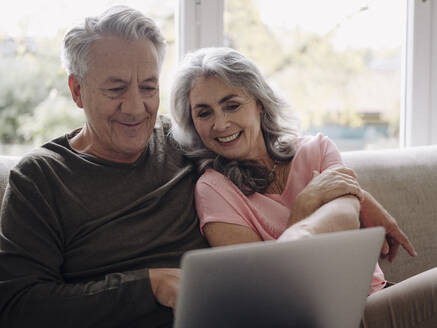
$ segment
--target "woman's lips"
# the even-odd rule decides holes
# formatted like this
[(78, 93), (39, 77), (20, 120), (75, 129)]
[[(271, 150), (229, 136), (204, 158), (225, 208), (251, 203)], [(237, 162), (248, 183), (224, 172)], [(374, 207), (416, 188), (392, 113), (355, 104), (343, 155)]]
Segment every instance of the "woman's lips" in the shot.
[(227, 143), (231, 142), (235, 140), (241, 135), (241, 131), (239, 131), (229, 136), (223, 137), (215, 137), (217, 138), (215, 139), (221, 143)]

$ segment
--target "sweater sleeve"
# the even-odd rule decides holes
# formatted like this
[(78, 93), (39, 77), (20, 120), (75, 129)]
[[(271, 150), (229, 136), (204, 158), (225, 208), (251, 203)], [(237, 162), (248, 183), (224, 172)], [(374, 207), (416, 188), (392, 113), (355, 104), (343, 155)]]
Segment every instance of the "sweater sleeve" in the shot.
[(18, 327), (32, 327), (37, 323), (38, 327), (119, 327), (148, 315), (158, 307), (151, 289), (147, 268), (128, 272), (116, 272), (107, 274), (95, 280), (76, 283), (67, 283), (63, 272), (63, 265), (65, 253), (64, 247), (65, 243), (62, 224), (58, 219), (56, 209), (49, 204), (48, 186), (38, 183), (21, 172), (13, 169), (2, 206), (1, 219), (0, 252), (0, 326), (9, 328)]

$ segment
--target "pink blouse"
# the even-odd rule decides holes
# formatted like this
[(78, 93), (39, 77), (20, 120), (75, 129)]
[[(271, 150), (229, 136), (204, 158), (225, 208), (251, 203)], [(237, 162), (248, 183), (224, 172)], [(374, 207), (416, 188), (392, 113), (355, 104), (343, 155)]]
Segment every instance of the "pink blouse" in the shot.
[[(321, 172), (331, 166), (338, 164), (343, 165), (340, 153), (334, 143), (328, 138), (319, 134), (313, 137), (303, 137), (298, 140), (295, 154), (292, 161), (287, 182), (282, 194), (265, 194), (255, 193), (247, 197), (227, 178), (215, 170), (207, 169), (197, 182), (195, 190), (195, 197), (197, 212), (199, 216), (202, 233), (205, 224), (211, 222), (220, 222), (241, 225), (249, 228), (258, 234), (262, 240), (268, 240), (277, 239), (286, 228), (292, 206), (297, 195), (311, 181), (314, 170)], [(383, 273), (378, 264), (376, 264), (369, 295), (383, 288), (386, 283)]]

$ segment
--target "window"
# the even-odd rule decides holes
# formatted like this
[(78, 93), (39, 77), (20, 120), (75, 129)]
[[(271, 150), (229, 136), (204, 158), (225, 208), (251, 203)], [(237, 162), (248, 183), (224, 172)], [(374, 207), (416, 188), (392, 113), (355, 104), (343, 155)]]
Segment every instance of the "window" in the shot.
[(363, 0), (340, 0), (326, 1), (322, 0), (300, 1), (258, 0), (254, 1), (238, 0), (225, 0), (224, 11), (224, 44), (240, 51), (256, 61), (270, 82), (281, 91), (301, 120), (302, 130), (307, 134), (314, 134), (320, 131), (334, 140), (341, 150), (392, 148), (399, 146), (399, 136), (401, 96), (401, 66), (403, 40), (405, 35), (406, 1), (392, 0), (375, 1)]
[[(225, 45), (234, 47), (255, 60), (273, 84), (283, 91), (294, 106), (295, 111), (300, 111), (303, 127), (311, 131), (325, 130), (335, 138), (340, 134), (347, 137), (337, 141), (343, 150), (393, 147), (437, 144), (437, 3), (429, 0), (346, 0), (321, 1), (239, 0), (179, 0), (181, 7), (178, 16), (180, 20), (178, 35), (181, 44), (178, 48), (180, 57), (186, 52), (199, 47)], [(367, 65), (368, 72), (351, 78), (361, 85), (367, 80), (374, 81), (375, 85), (384, 85), (380, 91), (372, 84), (363, 87), (369, 96), (369, 100), (357, 95), (358, 88), (343, 86), (335, 89), (326, 83), (326, 79), (314, 72), (328, 66), (320, 65), (308, 52), (318, 47), (323, 49), (329, 54), (343, 50), (345, 64), (353, 65), (353, 60), (361, 50), (371, 56), (364, 57), (363, 63)], [(323, 102), (316, 98), (315, 105), (307, 106), (312, 99), (300, 97), (298, 90), (291, 94), (291, 85), (298, 82), (292, 80), (290, 84), (287, 78), (276, 78), (274, 61), (283, 63), (305, 83), (314, 85), (314, 90), (302, 83), (300, 93), (312, 96), (318, 92), (328, 102)], [(314, 63), (311, 74), (305, 74), (303, 66), (291, 69), (293, 63), (306, 58)], [(363, 48), (358, 43), (366, 44), (377, 26), (381, 27), (375, 40), (385, 36), (386, 42), (371, 44)], [(300, 44), (306, 55), (296, 57), (289, 56), (291, 47)], [(347, 27), (360, 31), (346, 46)], [(354, 146), (357, 137), (366, 135), (366, 143), (359, 141)], [(315, 110), (322, 110), (324, 105), (326, 111), (321, 116), (313, 114)], [(348, 92), (345, 97), (335, 97), (342, 89)], [(305, 46), (301, 41), (310, 36), (312, 41)], [(329, 33), (324, 33), (314, 25), (328, 28)], [(397, 81), (390, 85), (383, 83), (383, 79)], [(347, 110), (338, 116), (337, 109), (342, 107)], [(296, 38), (289, 37), (292, 32), (301, 34)], [(395, 96), (382, 99), (381, 93)], [(345, 76), (334, 76), (334, 82)], [(333, 89), (330, 98), (327, 94), (328, 89)], [(300, 19), (309, 13), (311, 18)], [(350, 102), (352, 98), (359, 99), (354, 103)], [(192, 28), (181, 28), (188, 25)], [(397, 68), (393, 70), (395, 61)], [(384, 70), (389, 74), (382, 74)]]
[[(303, 127), (309, 134), (319, 130), (333, 138), (342, 150), (375, 148), (437, 144), (437, 3), (430, 0), (358, 0), (308, 1), (288, 0), (106, 0), (86, 1), (16, 0), (8, 3), (7, 10), (0, 10), (0, 154), (20, 154), (54, 137), (80, 126), (84, 116), (70, 99), (65, 73), (60, 65), (59, 54), (62, 37), (68, 27), (83, 16), (97, 14), (110, 5), (116, 3), (131, 5), (155, 19), (167, 38), (169, 46), (161, 77), (161, 112), (167, 112), (170, 80), (176, 57), (199, 47), (225, 45), (234, 47), (254, 59), (272, 83), (283, 92), (301, 118)], [(174, 13), (178, 3), (180, 9), (176, 19)]]
[(54, 1), (48, 0), (15, 0), (8, 3), (7, 10), (0, 10), (0, 155), (16, 155), (21, 154), (51, 139), (81, 126), (83, 119), (82, 110), (77, 108), (71, 99), (67, 84), (67, 76), (60, 63), (60, 49), (63, 36), (69, 26), (85, 16), (98, 14), (113, 3), (129, 5), (142, 11), (147, 15), (153, 17), (164, 33), (169, 45), (161, 77), (161, 111), (166, 111), (170, 72), (174, 63), (174, 16), (177, 0), (130, 0), (122, 1), (98, 0), (94, 1), (80, 0), (71, 1), (63, 0)]

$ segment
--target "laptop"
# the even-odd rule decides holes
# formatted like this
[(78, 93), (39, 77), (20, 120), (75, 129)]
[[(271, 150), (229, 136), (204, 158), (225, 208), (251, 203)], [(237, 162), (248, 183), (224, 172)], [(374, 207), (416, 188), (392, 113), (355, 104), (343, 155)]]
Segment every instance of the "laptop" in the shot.
[(377, 227), (316, 235), (309, 238), (295, 241), (270, 241), (189, 251), (183, 256), (181, 264), (182, 271), (181, 282), (174, 324), (174, 328), (291, 327), (313, 327), (342, 328), (359, 327), (375, 266), (379, 256), (385, 233), (384, 227)]

